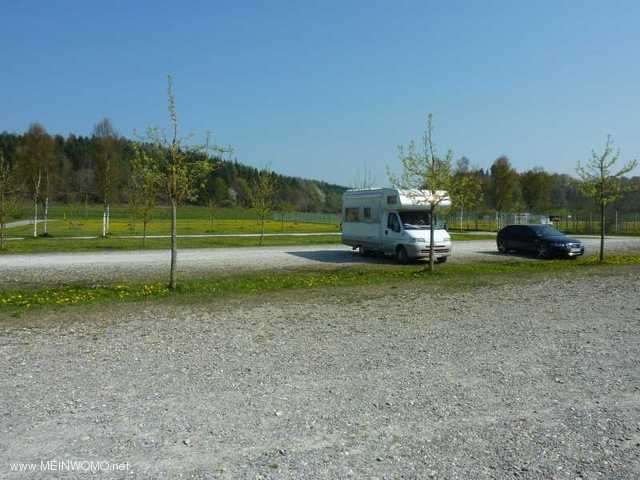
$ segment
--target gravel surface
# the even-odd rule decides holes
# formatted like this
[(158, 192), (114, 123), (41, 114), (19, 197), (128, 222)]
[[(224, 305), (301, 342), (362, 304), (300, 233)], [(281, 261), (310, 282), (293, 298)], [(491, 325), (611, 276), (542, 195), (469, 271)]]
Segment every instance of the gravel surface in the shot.
[(564, 276), (525, 283), (428, 294), (418, 284), (283, 293), (267, 299), (252, 297), (187, 305), (176, 302), (122, 305), (109, 308), (77, 308), (49, 314), (32, 312), (23, 319), (3, 319), (0, 328), (0, 478), (70, 478), (61, 473), (11, 474), (9, 463), (55, 459), (130, 462), (129, 473), (101, 473), (89, 478), (296, 478), (591, 479), (636, 479), (640, 477), (640, 269), (629, 267), (609, 276)]
[[(135, 251), (88, 253), (59, 253), (0, 256), (0, 286), (24, 283), (53, 283), (77, 281), (146, 280), (168, 276), (170, 252), (165, 250)], [(350, 247), (339, 245), (296, 246), (189, 249), (179, 250), (178, 265), (181, 274), (198, 275), (207, 275), (230, 272), (234, 273), (265, 270), (333, 267), (348, 266), (360, 263), (394, 263), (390, 258), (364, 258), (353, 253)], [(497, 255), (495, 241), (491, 240), (454, 241), (452, 261), (486, 260), (501, 261), (513, 259), (515, 255), (503, 256)], [(615, 237), (607, 240), (607, 252), (640, 251), (640, 237)], [(583, 238), (587, 254), (596, 254), (599, 244), (596, 238)]]

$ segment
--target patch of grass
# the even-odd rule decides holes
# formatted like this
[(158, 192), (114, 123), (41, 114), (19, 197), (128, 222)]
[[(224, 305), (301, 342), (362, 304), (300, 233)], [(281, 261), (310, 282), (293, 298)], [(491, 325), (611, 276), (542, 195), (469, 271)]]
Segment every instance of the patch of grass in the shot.
[(440, 288), (458, 288), (465, 285), (481, 285), (498, 281), (511, 281), (521, 277), (530, 278), (536, 275), (543, 276), (568, 272), (601, 272), (620, 266), (640, 266), (640, 255), (609, 256), (605, 265), (598, 265), (596, 257), (589, 257), (575, 261), (558, 260), (534, 262), (519, 261), (507, 262), (481, 262), (443, 265), (432, 273), (419, 265), (405, 266), (387, 265), (365, 266), (317, 271), (275, 272), (213, 277), (182, 280), (175, 292), (170, 292), (165, 283), (123, 283), (99, 285), (71, 285), (42, 289), (15, 291), (0, 293), (0, 311), (18, 313), (35, 308), (100, 303), (136, 301), (148, 299), (177, 298), (189, 299), (258, 294), (287, 290), (382, 284), (396, 284), (410, 282), (420, 282)]
[[(142, 239), (120, 238), (108, 237), (106, 238), (78, 239), (52, 238), (46, 239), (25, 238), (24, 240), (9, 240), (7, 249), (0, 250), (0, 255), (7, 254), (58, 252), (80, 252), (122, 250), (143, 250)], [(205, 248), (228, 247), (254, 247), (259, 245), (259, 237), (202, 237), (198, 238), (178, 238), (178, 248)], [(264, 237), (263, 246), (276, 246), (322, 244), (335, 244), (340, 243), (340, 235), (315, 235), (308, 237), (298, 236)], [(154, 250), (170, 248), (170, 238), (148, 238), (145, 243), (144, 249)]]
[(450, 232), (452, 240), (457, 241), (462, 241), (485, 240), (495, 240), (497, 235), (488, 233), (486, 234), (472, 234), (458, 233)]

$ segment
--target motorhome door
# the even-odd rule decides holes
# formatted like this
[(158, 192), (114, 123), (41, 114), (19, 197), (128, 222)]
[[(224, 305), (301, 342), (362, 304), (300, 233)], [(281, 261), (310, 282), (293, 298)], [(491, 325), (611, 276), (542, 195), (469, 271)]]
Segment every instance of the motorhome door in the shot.
[(399, 243), (402, 236), (402, 228), (397, 212), (388, 212), (386, 221), (384, 225), (383, 234), (383, 248), (386, 253), (393, 253), (395, 250), (395, 246)]

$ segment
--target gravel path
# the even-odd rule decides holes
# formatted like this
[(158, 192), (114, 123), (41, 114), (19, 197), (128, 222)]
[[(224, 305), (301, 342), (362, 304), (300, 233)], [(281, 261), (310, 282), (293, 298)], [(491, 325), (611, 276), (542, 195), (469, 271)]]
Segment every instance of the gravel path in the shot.
[(257, 297), (192, 305), (167, 303), (118, 306), (107, 309), (71, 309), (55, 314), (33, 313), (23, 319), (6, 319), (0, 329), (0, 478), (72, 478), (58, 473), (11, 474), (9, 463), (60, 459), (129, 462), (129, 473), (101, 473), (90, 478), (264, 478), (538, 479), (636, 479), (640, 477), (640, 270), (634, 267), (606, 277), (569, 277), (456, 292), (432, 296), (413, 283), (400, 290), (387, 287), (342, 289), (282, 294), (263, 302)]
[[(9, 222), (5, 224), (5, 228), (11, 228), (29, 225), (33, 225), (34, 222), (33, 219), (28, 219), (26, 220), (21, 220), (17, 221)], [(43, 218), (36, 221), (40, 224), (44, 222)], [(53, 221), (55, 221), (50, 219), (49, 222)]]
[[(0, 286), (21, 283), (52, 283), (84, 280), (93, 281), (147, 279), (168, 275), (170, 253), (165, 250), (76, 253), (59, 253), (0, 256)], [(390, 263), (394, 260), (382, 258), (363, 258), (352, 253), (351, 248), (341, 245), (296, 246), (193, 249), (179, 250), (179, 270), (184, 274), (203, 275), (228, 272), (349, 266), (360, 263)], [(484, 260), (505, 261), (514, 257), (496, 255), (495, 241), (491, 240), (454, 241), (452, 261)], [(640, 251), (640, 237), (616, 237), (607, 239), (607, 250), (611, 252)], [(596, 238), (583, 238), (588, 253), (596, 254), (599, 243)]]

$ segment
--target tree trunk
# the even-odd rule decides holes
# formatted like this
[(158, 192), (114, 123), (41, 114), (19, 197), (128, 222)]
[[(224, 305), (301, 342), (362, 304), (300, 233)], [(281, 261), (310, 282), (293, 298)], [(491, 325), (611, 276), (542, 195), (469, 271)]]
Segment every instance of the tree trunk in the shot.
[(429, 252), (430, 250), (429, 257), (429, 268), (430, 272), (434, 272), (434, 261), (435, 263), (434, 254), (434, 227), (435, 221), (434, 214), (435, 208), (432, 206), (430, 210), (430, 239)]
[(44, 213), (43, 232), (45, 236), (48, 234), (48, 206), (49, 200), (47, 196), (45, 200)]
[(605, 204), (602, 200), (600, 207), (600, 219), (601, 223), (600, 236), (600, 243), (599, 262), (603, 264), (604, 258), (604, 253), (605, 231)]
[(38, 222), (38, 203), (36, 198), (34, 201), (34, 225), (33, 236), (35, 239), (38, 235), (38, 226), (37, 228)]
[(105, 238), (106, 236), (106, 211), (103, 211), (102, 228), (102, 237)]
[(464, 214), (464, 210), (463, 206), (461, 206), (460, 213), (460, 232), (462, 233), (464, 229), (463, 224)]
[(263, 216), (261, 219), (261, 231), (260, 242), (260, 246), (262, 246), (263, 245), (264, 231), (265, 218)]
[(4, 249), (5, 227), (5, 223), (6, 201), (4, 193), (4, 190), (0, 190), (0, 250)]
[(176, 225), (177, 215), (177, 203), (175, 199), (171, 199), (171, 254), (170, 275), (169, 290), (176, 290), (177, 280), (177, 229)]
[(4, 250), (6, 224), (5, 223), (5, 199), (3, 195), (0, 199), (0, 250)]
[(147, 232), (147, 227), (148, 221), (146, 217), (146, 215), (143, 219), (143, 235), (142, 244), (143, 248), (145, 248)]
[(110, 227), (109, 222), (110, 224), (110, 208), (109, 204), (107, 204), (106, 209), (106, 233), (109, 234)]

